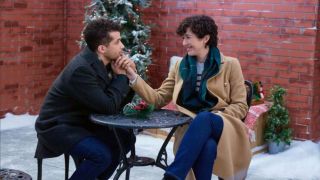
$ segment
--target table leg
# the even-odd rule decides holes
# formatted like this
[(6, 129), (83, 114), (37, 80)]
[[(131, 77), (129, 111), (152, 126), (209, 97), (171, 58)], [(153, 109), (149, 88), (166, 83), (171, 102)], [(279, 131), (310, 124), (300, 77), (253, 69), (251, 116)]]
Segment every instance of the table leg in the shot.
[(130, 169), (129, 167), (126, 171), (126, 180), (129, 180), (130, 174)]
[(130, 170), (131, 166), (128, 162), (126, 156), (125, 149), (119, 136), (117, 132), (116, 128), (112, 128), (112, 129), (114, 133), (118, 144), (120, 149), (120, 164), (116, 174), (113, 179), (116, 180), (118, 180), (121, 175), (125, 170), (126, 172), (126, 180), (129, 180)]
[(172, 129), (166, 138), (163, 144), (162, 145), (161, 149), (160, 149), (158, 154), (157, 157), (155, 164), (158, 167), (162, 168), (164, 170), (168, 167), (167, 158), (167, 154), (166, 147), (168, 143), (173, 135), (177, 128), (178, 127), (173, 127)]

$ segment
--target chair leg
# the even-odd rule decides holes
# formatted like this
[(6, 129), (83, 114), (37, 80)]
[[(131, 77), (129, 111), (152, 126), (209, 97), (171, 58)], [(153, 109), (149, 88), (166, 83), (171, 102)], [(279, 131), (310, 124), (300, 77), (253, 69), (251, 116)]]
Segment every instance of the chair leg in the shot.
[(69, 154), (64, 154), (65, 162), (65, 180), (68, 180), (69, 174), (68, 176), (69, 170)]
[(37, 180), (41, 180), (42, 178), (42, 158), (37, 158), (37, 164), (38, 168), (37, 166), (38, 169)]

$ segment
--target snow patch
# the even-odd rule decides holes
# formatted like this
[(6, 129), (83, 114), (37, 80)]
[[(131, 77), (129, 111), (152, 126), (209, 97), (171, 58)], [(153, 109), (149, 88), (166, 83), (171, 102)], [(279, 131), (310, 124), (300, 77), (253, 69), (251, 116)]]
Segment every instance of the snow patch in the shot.
[(31, 126), (35, 124), (35, 121), (38, 116), (34, 115), (25, 114), (23, 115), (14, 115), (10, 113), (7, 113), (3, 119), (0, 119), (0, 131), (6, 130), (19, 128), (27, 126)]

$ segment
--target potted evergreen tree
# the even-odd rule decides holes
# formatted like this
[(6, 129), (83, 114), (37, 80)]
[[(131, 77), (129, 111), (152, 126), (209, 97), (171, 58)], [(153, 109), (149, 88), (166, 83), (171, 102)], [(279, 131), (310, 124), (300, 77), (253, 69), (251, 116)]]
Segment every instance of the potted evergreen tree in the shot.
[(268, 149), (270, 154), (273, 154), (284, 151), (286, 145), (290, 145), (291, 141), (291, 137), (292, 131), (289, 127), (289, 115), (288, 111), (286, 107), (284, 107), (284, 96), (286, 93), (286, 89), (280, 86), (276, 85), (271, 90), (271, 92), (270, 97), (273, 103), (271, 107), (268, 112), (268, 114), (264, 136), (265, 139), (268, 144)]

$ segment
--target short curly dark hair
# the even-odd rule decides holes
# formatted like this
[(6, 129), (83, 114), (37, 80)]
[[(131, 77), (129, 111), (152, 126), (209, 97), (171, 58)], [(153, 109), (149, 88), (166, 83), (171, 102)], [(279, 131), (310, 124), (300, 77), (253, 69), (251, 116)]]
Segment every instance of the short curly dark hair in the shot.
[(112, 40), (109, 33), (112, 32), (116, 31), (120, 32), (121, 30), (121, 26), (117, 23), (107, 19), (103, 18), (98, 18), (88, 23), (83, 32), (84, 39), (86, 43), (90, 50), (95, 51), (99, 45), (104, 44), (108, 45)]
[(183, 36), (186, 32), (188, 28), (199, 38), (203, 38), (206, 35), (210, 35), (210, 38), (206, 45), (206, 46), (210, 46), (217, 47), (218, 41), (218, 28), (214, 21), (211, 17), (204, 15), (194, 15), (196, 16), (191, 16), (184, 19), (180, 24), (176, 31), (176, 32), (179, 36)]

